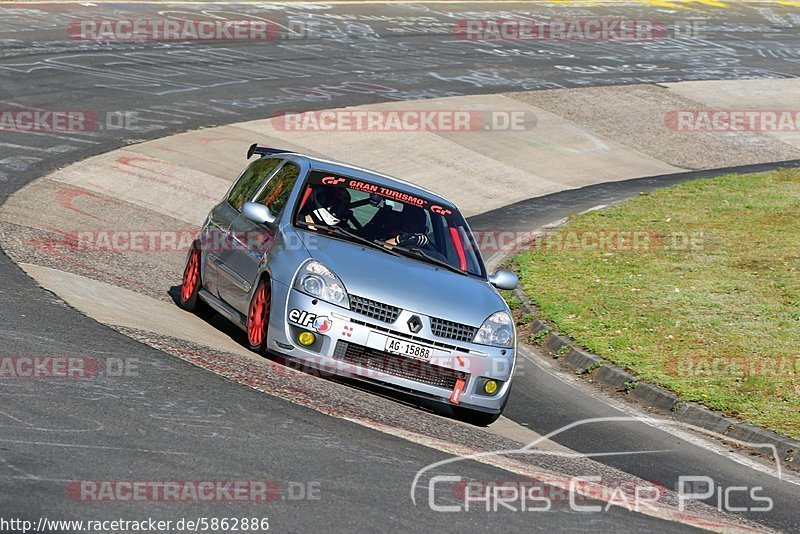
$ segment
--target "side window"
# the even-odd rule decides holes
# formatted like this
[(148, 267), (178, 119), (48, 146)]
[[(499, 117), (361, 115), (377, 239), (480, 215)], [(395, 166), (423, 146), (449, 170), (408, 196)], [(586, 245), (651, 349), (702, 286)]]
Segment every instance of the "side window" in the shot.
[(282, 161), (280, 158), (263, 158), (254, 162), (245, 170), (231, 190), (228, 198), (228, 202), (231, 206), (240, 211), (243, 204), (251, 199), (264, 180)]
[(300, 174), (300, 169), (296, 164), (288, 162), (275, 174), (260, 193), (255, 202), (261, 203), (270, 208), (271, 213), (277, 217), (281, 215), (292, 190)]

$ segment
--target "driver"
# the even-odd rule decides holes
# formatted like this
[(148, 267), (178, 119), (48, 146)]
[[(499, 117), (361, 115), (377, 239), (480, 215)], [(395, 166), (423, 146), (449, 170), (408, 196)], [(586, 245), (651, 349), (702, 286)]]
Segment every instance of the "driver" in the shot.
[(335, 226), (347, 220), (351, 198), (349, 193), (346, 188), (340, 188), (328, 186), (323, 186), (314, 191), (313, 199), (315, 208), (305, 215), (305, 221), (308, 223)]
[(386, 240), (386, 243), (390, 245), (398, 245), (407, 248), (412, 248), (425, 247), (429, 241), (427, 235), (427, 215), (424, 209), (416, 206), (406, 205), (400, 215), (395, 235)]

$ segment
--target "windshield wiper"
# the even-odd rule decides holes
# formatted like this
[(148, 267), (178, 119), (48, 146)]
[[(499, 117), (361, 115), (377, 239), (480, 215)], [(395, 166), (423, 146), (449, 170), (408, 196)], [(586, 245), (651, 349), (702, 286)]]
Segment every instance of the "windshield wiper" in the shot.
[(314, 230), (318, 229), (331, 234), (378, 249), (394, 256), (401, 256), (399, 254), (381, 243), (371, 241), (350, 231), (338, 226), (333, 226), (324, 224), (310, 223), (303, 221), (296, 221), (296, 224), (304, 228)]
[(446, 262), (434, 257), (417, 247), (407, 248), (400, 246), (395, 246), (392, 250), (401, 252), (408, 256), (418, 258), (424, 259), (425, 261), (447, 269), (453, 272), (464, 275), (469, 276), (469, 273), (458, 268)]

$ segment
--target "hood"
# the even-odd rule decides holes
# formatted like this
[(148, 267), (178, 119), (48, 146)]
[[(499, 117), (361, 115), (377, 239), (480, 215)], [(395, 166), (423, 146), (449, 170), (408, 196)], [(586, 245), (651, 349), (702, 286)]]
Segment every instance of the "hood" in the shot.
[(348, 293), (395, 306), (410, 311), (477, 327), (492, 313), (506, 309), (505, 302), (488, 282), (469, 276), (461, 275), (411, 258), (394, 256), (369, 247), (304, 231), (298, 231), (312, 257), (333, 270), (343, 282)]

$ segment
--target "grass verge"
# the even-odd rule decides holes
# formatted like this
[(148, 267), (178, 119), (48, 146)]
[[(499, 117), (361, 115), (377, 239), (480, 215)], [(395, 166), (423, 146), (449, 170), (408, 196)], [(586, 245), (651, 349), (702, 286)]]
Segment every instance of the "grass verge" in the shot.
[(755, 175), (731, 175), (689, 182), (637, 198), (616, 207), (573, 217), (565, 227), (549, 235), (532, 250), (515, 257), (524, 290), (547, 320), (585, 347), (647, 381), (664, 386), (680, 396), (793, 438), (800, 438), (800, 170), (785, 170)]

